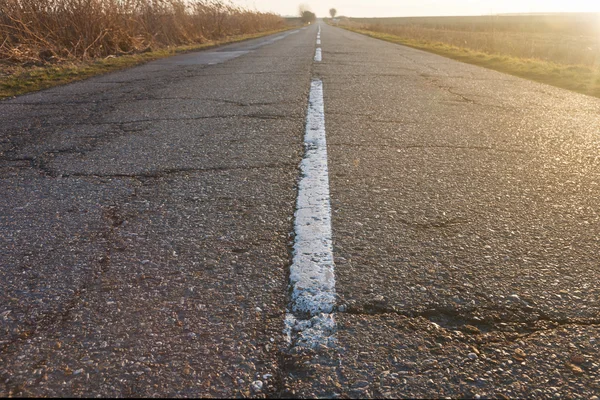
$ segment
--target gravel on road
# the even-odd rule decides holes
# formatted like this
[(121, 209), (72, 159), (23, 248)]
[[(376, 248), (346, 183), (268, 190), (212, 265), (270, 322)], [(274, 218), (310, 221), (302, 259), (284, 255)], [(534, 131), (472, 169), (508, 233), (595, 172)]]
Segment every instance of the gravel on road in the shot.
[(188, 54), (82, 82), (0, 102), (0, 238), (0, 396), (175, 396), (264, 397), (278, 391), (280, 349), (286, 346), (282, 334), (290, 256), (289, 249), (308, 90), (313, 44), (302, 30), (275, 41), (268, 38), (228, 46), (218, 50), (226, 62), (212, 66), (216, 52)]

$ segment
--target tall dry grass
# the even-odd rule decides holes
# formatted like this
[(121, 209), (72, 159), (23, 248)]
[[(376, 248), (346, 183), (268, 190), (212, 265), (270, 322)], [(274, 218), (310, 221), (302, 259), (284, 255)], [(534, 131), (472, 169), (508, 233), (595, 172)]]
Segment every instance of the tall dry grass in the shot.
[(436, 42), (496, 55), (503, 55), (520, 58), (535, 59), (568, 65), (584, 65), (594, 67), (600, 66), (600, 14), (584, 14), (515, 15), (501, 16), (393, 18), (369, 19), (351, 19), (349, 24), (357, 28), (376, 32), (385, 33), (423, 42)]
[(223, 38), (227, 36), (249, 34), (278, 29), (284, 27), (284, 20), (277, 15), (252, 11), (218, 0), (0, 0), (0, 61), (12, 63), (32, 62), (37, 63), (63, 59), (77, 59), (81, 60), (144, 51), (168, 46), (194, 44)]

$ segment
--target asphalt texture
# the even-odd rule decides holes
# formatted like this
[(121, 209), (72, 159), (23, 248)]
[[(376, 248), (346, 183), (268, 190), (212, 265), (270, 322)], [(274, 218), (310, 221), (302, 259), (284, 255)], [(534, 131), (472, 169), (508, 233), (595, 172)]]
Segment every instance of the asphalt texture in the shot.
[[(298, 168), (303, 152), (302, 139), (314, 44), (310, 31), (300, 32), (235, 44), (215, 51), (185, 55), (0, 103), (2, 150), (0, 190), (1, 265), (0, 395), (41, 396), (263, 396), (275, 391), (285, 309), (289, 261), (289, 235), (292, 230)], [(252, 382), (263, 381), (261, 391), (253, 391)]]
[[(314, 62), (317, 27), (154, 62), (134, 69), (0, 102), (0, 265), (0, 396), (69, 396), (367, 397), (592, 398), (600, 392), (600, 270), (598, 260), (600, 176), (600, 100), (352, 33), (321, 23), (322, 62)], [(335, 260), (337, 344), (330, 348), (291, 351), (282, 334), (287, 303), (293, 224), (309, 86), (314, 77), (323, 80)]]
[(314, 68), (324, 86), (338, 302), (338, 350), (312, 360), (317, 364), (304, 370), (306, 377), (325, 377), (318, 386), (305, 377), (306, 386), (297, 392), (300, 396), (399, 397), (511, 397), (588, 398), (600, 393), (600, 297), (598, 252), (600, 229), (597, 199), (600, 195), (600, 131), (600, 100), (461, 63), (324, 25), (322, 36), (323, 61)]

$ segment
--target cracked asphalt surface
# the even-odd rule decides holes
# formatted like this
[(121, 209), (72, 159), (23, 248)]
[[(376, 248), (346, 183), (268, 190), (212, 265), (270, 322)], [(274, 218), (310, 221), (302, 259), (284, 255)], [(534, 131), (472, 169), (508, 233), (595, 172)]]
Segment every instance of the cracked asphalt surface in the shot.
[[(2, 149), (0, 202), (2, 279), (1, 283), (0, 396), (234, 396), (267, 395), (277, 390), (282, 323), (286, 302), (289, 234), (291, 230), (299, 162), (302, 155), (302, 136), (313, 44), (305, 30), (259, 47), (270, 38), (230, 45), (216, 51), (189, 54), (0, 103)], [(265, 383), (260, 393), (252, 393), (250, 384), (258, 378)], [(209, 66), (220, 56), (227, 62)]]
[[(362, 397), (505, 397), (592, 398), (600, 392), (599, 214), (596, 200), (600, 195), (600, 100), (476, 67), (321, 24), (322, 63), (313, 62), (317, 27), (236, 44), (213, 51), (188, 54), (74, 84), (0, 102), (0, 265), (0, 396)], [(290, 352), (282, 334), (286, 307), (291, 238), (310, 78), (323, 79), (338, 299), (336, 348)]]
[(330, 27), (323, 27), (323, 62), (315, 67), (315, 73), (324, 83), (338, 301), (338, 349), (323, 356), (306, 354), (311, 361), (300, 375), (306, 386), (295, 390), (300, 396), (341, 394), (350, 397), (514, 397), (588, 398), (600, 392), (600, 299), (598, 251), (600, 227), (597, 200), (599, 196), (600, 100), (524, 80)]

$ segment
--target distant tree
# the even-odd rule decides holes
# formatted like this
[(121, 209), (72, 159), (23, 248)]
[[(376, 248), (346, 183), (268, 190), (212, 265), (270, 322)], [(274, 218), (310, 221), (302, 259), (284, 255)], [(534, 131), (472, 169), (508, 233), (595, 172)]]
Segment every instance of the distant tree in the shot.
[(316, 20), (316, 16), (311, 10), (310, 12), (310, 7), (306, 4), (300, 4), (299, 9), (299, 14), (301, 19), (303, 23), (311, 23), (315, 21)]
[(335, 8), (331, 8), (329, 11), (329, 13), (332, 19), (337, 15), (337, 10)]
[(302, 16), (304, 12), (308, 11), (312, 11), (311, 10), (309, 5), (305, 3), (301, 3), (298, 7), (300, 17), (301, 16)]

